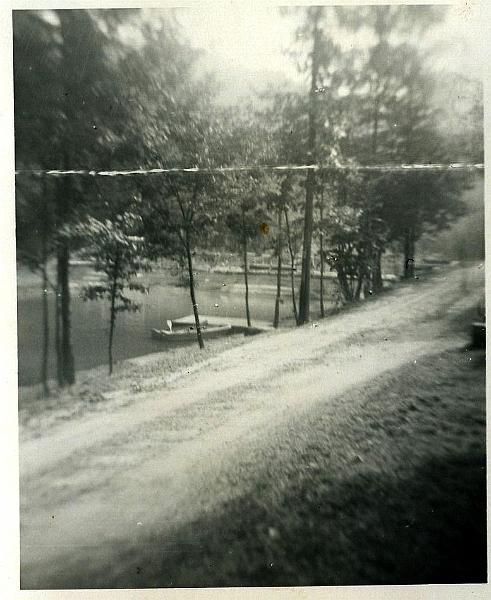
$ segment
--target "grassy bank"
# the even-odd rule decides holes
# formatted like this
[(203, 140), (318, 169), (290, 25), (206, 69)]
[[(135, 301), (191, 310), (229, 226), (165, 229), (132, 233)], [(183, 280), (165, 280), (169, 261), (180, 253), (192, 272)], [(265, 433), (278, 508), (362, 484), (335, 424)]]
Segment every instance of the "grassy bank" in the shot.
[(167, 385), (193, 371), (203, 367), (206, 363), (226, 350), (245, 343), (249, 343), (253, 338), (241, 335), (234, 335), (206, 342), (205, 350), (200, 350), (197, 344), (178, 347), (166, 352), (152, 354), (116, 362), (112, 376), (108, 375), (107, 365), (77, 373), (77, 383), (68, 388), (59, 388), (54, 380), (50, 382), (51, 394), (45, 398), (42, 394), (42, 389), (40, 385), (19, 388), (19, 422), (24, 436), (41, 435), (45, 429), (57, 421), (66, 420), (83, 413), (104, 410), (108, 403), (126, 404), (138, 400), (138, 395)]

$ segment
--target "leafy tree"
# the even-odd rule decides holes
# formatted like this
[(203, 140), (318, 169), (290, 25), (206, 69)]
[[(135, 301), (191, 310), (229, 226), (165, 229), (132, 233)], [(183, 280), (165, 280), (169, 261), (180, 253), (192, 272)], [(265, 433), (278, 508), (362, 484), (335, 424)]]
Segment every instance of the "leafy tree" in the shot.
[[(345, 135), (344, 129), (333, 122), (334, 116), (332, 106), (335, 101), (332, 94), (329, 94), (330, 101), (328, 107), (324, 106), (324, 114), (326, 118), (319, 141), (319, 155), (320, 171), (317, 177), (315, 193), (316, 191), (317, 201), (314, 206), (318, 212), (318, 219), (313, 231), (318, 234), (319, 242), (320, 276), (320, 317), (325, 318), (324, 286), (325, 234), (325, 196), (339, 193), (338, 187), (342, 183), (346, 186), (348, 178), (342, 169), (351, 161), (343, 159), (344, 165), (341, 164), (341, 140)], [(344, 194), (345, 202), (348, 196)]]
[(141, 218), (130, 211), (118, 215), (112, 220), (106, 219), (102, 221), (90, 216), (83, 222), (79, 223), (72, 227), (69, 233), (70, 238), (79, 238), (84, 247), (82, 255), (91, 260), (95, 272), (103, 275), (102, 282), (86, 285), (83, 290), (83, 300), (99, 300), (104, 299), (109, 302), (109, 320), (108, 353), (109, 375), (113, 373), (113, 343), (117, 314), (126, 311), (134, 312), (139, 310), (140, 306), (124, 293), (126, 289), (143, 293), (148, 293), (147, 287), (134, 281), (134, 277), (143, 270), (149, 270), (148, 262), (143, 258), (144, 252), (143, 238), (134, 234), (141, 226)]
[(204, 346), (196, 297), (195, 274), (193, 268), (193, 258), (195, 241), (205, 234), (208, 226), (217, 218), (213, 216), (213, 199), (210, 188), (210, 177), (199, 175), (195, 175), (191, 184), (180, 179), (179, 183), (172, 181), (172, 194), (178, 208), (175, 212), (173, 221), (175, 230), (181, 243), (181, 250), (185, 255), (188, 270), (190, 295), (195, 322), (198, 344), (202, 350)]
[(225, 217), (227, 225), (232, 234), (232, 247), (240, 246), (242, 252), (245, 290), (245, 305), (247, 326), (252, 327), (249, 299), (249, 279), (248, 256), (248, 243), (259, 236), (259, 225), (266, 220), (265, 211), (260, 202), (261, 196), (264, 192), (261, 188), (264, 178), (260, 176), (255, 176), (248, 173), (234, 173), (227, 176), (223, 182), (224, 190), (230, 202), (231, 206)]
[[(190, 296), (194, 315), (199, 348), (204, 348), (195, 289), (195, 283), (193, 267), (193, 253), (197, 241), (204, 243), (207, 235), (214, 235), (219, 218), (223, 213), (223, 207), (216, 196), (217, 185), (215, 175), (198, 171), (190, 176), (189, 174), (175, 174), (167, 179), (167, 193), (174, 203), (175, 209), (171, 214), (172, 218), (170, 225), (180, 241), (180, 251), (184, 253), (188, 268)], [(173, 139), (176, 144), (176, 154), (179, 158), (179, 164), (185, 164), (205, 170), (220, 164), (221, 152), (220, 142), (222, 122), (214, 113), (210, 103), (201, 103), (202, 97), (198, 106), (191, 106), (187, 111), (183, 106), (180, 112), (182, 120), (174, 124)]]
[[(56, 86), (51, 83), (56, 80), (56, 62), (58, 50), (55, 40), (55, 27), (37, 13), (23, 11), (13, 13), (14, 43), (14, 76), (16, 168), (49, 168), (53, 154), (52, 133), (58, 127), (55, 113), (43, 109), (40, 98), (50, 105), (58, 100)], [(49, 287), (47, 270), (49, 257), (56, 253), (56, 247), (54, 243), (55, 217), (52, 200), (54, 188), (51, 182), (25, 176), (16, 180), (16, 239), (18, 260), (42, 275), (43, 332), (41, 377), (44, 393), (48, 394), (48, 358), (50, 333), (47, 291)], [(38, 90), (34, 96), (32, 89)]]
[(362, 245), (360, 244), (361, 234), (359, 225), (360, 220), (358, 211), (348, 206), (337, 207), (338, 210), (329, 212), (329, 225), (327, 229), (329, 237), (329, 248), (326, 252), (327, 261), (336, 272), (342, 295), (346, 303), (359, 299), (363, 284), (364, 274), (362, 267), (364, 262)]
[[(58, 148), (56, 164), (60, 169), (93, 168), (94, 163), (102, 165), (111, 127), (115, 121), (109, 113), (104, 97), (108, 93), (116, 97), (119, 91), (114, 84), (118, 81), (106, 57), (106, 47), (108, 40), (101, 26), (101, 13), (91, 13), (87, 11), (69, 11), (61, 10), (55, 12), (58, 23), (58, 35), (61, 41), (59, 46), (58, 83), (61, 100), (52, 108), (57, 112), (62, 124), (55, 142)], [(62, 385), (75, 382), (75, 369), (71, 338), (71, 319), (69, 273), (70, 246), (62, 236), (58, 244), (57, 267), (57, 282), (60, 301), (61, 333), (60, 349)], [(86, 196), (80, 183), (69, 177), (61, 177), (55, 199), (58, 225), (61, 230), (64, 225), (74, 221), (80, 212)]]
[[(132, 130), (130, 136), (141, 167), (180, 168), (184, 167), (202, 169), (220, 165), (223, 161), (221, 133), (222, 125), (213, 108), (214, 85), (211, 76), (197, 77), (194, 66), (197, 54), (182, 37), (177, 25), (168, 19), (162, 20), (152, 12), (152, 18), (140, 30), (142, 44), (126, 55), (126, 65), (134, 103)], [(142, 211), (148, 239), (155, 257), (159, 254), (175, 258), (186, 268), (199, 346), (204, 348), (196, 296), (193, 258), (197, 243), (204, 244), (216, 225), (219, 208), (215, 194), (216, 179), (213, 175), (200, 172), (192, 173), (175, 172), (165, 177), (150, 177), (138, 184), (143, 198)]]
[(373, 234), (367, 230), (366, 226), (364, 192), (361, 176), (354, 170), (347, 169), (342, 171), (332, 172), (326, 180), (324, 190), (323, 219), (319, 221), (319, 231), (322, 235), (322, 256), (336, 273), (342, 297), (346, 303), (359, 300), (365, 283), (370, 279), (370, 260), (371, 248), (374, 242)]
[[(227, 224), (232, 235), (232, 247), (240, 246), (243, 258), (246, 319), (248, 327), (252, 326), (249, 299), (248, 243), (258, 238), (261, 224), (268, 219), (265, 203), (267, 197), (278, 188), (277, 178), (270, 173), (252, 170), (241, 172), (228, 172), (220, 177), (216, 191), (220, 199), (221, 210), (225, 212)], [(274, 146), (268, 131), (261, 119), (262, 115), (256, 115), (252, 106), (245, 106), (241, 110), (221, 111), (222, 130), (221, 135), (222, 156), (228, 167), (254, 166), (268, 164), (274, 157)]]
[(324, 221), (325, 201), (324, 197), (325, 191), (324, 178), (324, 174), (321, 174), (320, 179), (318, 198), (318, 210), (319, 214), (318, 227), (319, 247), (320, 269), (320, 293), (319, 300), (320, 314), (321, 318), (325, 318), (324, 289), (324, 265), (325, 261), (324, 248)]
[(379, 178), (374, 185), (373, 192), (378, 194), (383, 200), (383, 210), (380, 215), (389, 228), (388, 233), (389, 239), (402, 245), (404, 276), (409, 279), (414, 276), (415, 246), (417, 240), (426, 232), (433, 232), (447, 228), (455, 218), (464, 214), (466, 208), (461, 199), (462, 189), (468, 185), (469, 176), (463, 173), (412, 172), (389, 177)]
[[(195, 65), (200, 53), (184, 38), (183, 33), (172, 12), (152, 11), (139, 11), (131, 22), (134, 39), (127, 42), (120, 59), (120, 75), (126, 101), (131, 108), (131, 114), (124, 130), (124, 144), (118, 147), (119, 152), (114, 158), (121, 167), (134, 168), (136, 164), (143, 169), (175, 167), (182, 167), (185, 163), (178, 162), (184, 158), (179, 149), (180, 133), (192, 111), (198, 110), (197, 103), (202, 92), (205, 104), (212, 88), (209, 75), (198, 83)], [(160, 178), (154, 178), (149, 182), (142, 179), (141, 184), (147, 197), (153, 196), (158, 198), (163, 186)]]
[[(276, 216), (275, 252), (277, 259), (277, 273), (275, 305), (273, 324), (275, 328), (279, 327), (281, 296), (282, 270), (282, 259), (284, 244), (283, 217), (287, 218), (286, 212), (292, 196), (294, 181), (291, 174), (283, 176), (276, 190), (271, 191), (268, 195), (266, 200), (267, 206), (271, 213)], [(296, 302), (293, 300), (295, 308)]]
[[(312, 40), (312, 50), (309, 68), (310, 74), (310, 83), (308, 117), (307, 163), (312, 163), (316, 157), (317, 115), (317, 98), (318, 82), (321, 60), (322, 38), (321, 22), (324, 12), (324, 7), (309, 7), (306, 13), (306, 22), (303, 28)], [(313, 225), (313, 208), (315, 177), (313, 170), (308, 170), (305, 187), (306, 191), (302, 261), (302, 267), (298, 321), (300, 325), (309, 322), (310, 300), (310, 286), (311, 252)]]
[[(269, 163), (296, 164), (303, 163), (308, 152), (308, 103), (304, 95), (296, 92), (284, 91), (264, 96), (266, 104), (258, 119), (266, 127), (270, 154)], [(296, 299), (295, 276), (297, 255), (302, 247), (298, 227), (304, 228), (305, 218), (304, 212), (305, 203), (300, 201), (300, 197), (305, 194), (305, 185), (299, 185), (298, 178), (290, 172), (275, 189), (270, 191), (268, 205), (276, 224), (276, 253), (278, 262), (277, 283), (277, 292), (275, 302), (275, 322), (279, 322), (279, 310), (281, 291), (281, 254), (278, 246), (283, 246), (282, 233), (283, 235), (282, 221), (284, 216), (287, 247), (290, 257), (290, 277), (293, 311), (296, 323), (300, 324)]]
[[(352, 74), (348, 67), (352, 52), (346, 57), (330, 32), (331, 23), (335, 21), (335, 10), (324, 7), (310, 7), (304, 11), (304, 21), (297, 31), (297, 38), (310, 45), (305, 61), (299, 65), (302, 72), (308, 73), (310, 84), (308, 99), (303, 101), (290, 97), (286, 106), (291, 110), (292, 104), (296, 110), (300, 109), (304, 115), (304, 120), (296, 118), (294, 123), (303, 124), (304, 132), (300, 146), (304, 151), (302, 162), (321, 164), (331, 155), (336, 143), (334, 132), (345, 120), (340, 109), (340, 99), (343, 95), (342, 90), (351, 82)], [(315, 214), (314, 205), (315, 191), (320, 189), (313, 170), (308, 170), (305, 185), (304, 229), (302, 255), (302, 271), (298, 323), (302, 324), (309, 321), (310, 299), (310, 272), (312, 260), (312, 240)]]
[[(115, 98), (124, 98), (124, 90), (120, 87), (117, 71), (119, 43), (117, 39), (117, 24), (124, 19), (126, 13), (122, 11), (57, 10), (53, 11), (16, 11), (13, 18), (14, 34), (14, 75), (15, 97), (16, 163), (17, 169), (84, 169), (103, 168), (111, 164), (112, 150), (118, 143), (129, 114), (128, 107), (124, 102), (114, 111)], [(56, 242), (57, 282), (57, 301), (56, 322), (61, 330), (57, 346), (58, 368), (57, 372), (60, 385), (72, 384), (75, 379), (75, 368), (72, 351), (69, 270), (71, 248), (68, 239), (62, 236)], [(55, 186), (47, 186), (53, 216), (52, 229), (54, 236), (68, 224), (76, 222), (86, 206), (89, 195), (82, 180), (66, 176), (57, 179)], [(32, 209), (18, 204), (19, 209)]]
[(292, 177), (292, 188), (288, 198), (288, 202), (284, 204), (285, 229), (287, 246), (290, 259), (290, 281), (292, 300), (292, 308), (296, 324), (298, 325), (298, 312), (296, 299), (295, 276), (297, 260), (297, 256), (300, 250), (302, 241), (302, 224), (303, 219), (299, 205), (299, 198), (303, 190), (299, 185), (298, 178)]
[[(56, 11), (22, 11), (14, 13), (14, 66), (16, 125), (16, 156), (18, 169), (88, 169), (133, 168), (137, 165), (154, 166), (158, 157), (160, 164), (180, 161), (169, 141), (170, 133), (169, 124), (174, 122), (180, 97), (190, 97), (190, 71), (195, 55), (185, 42), (179, 41), (179, 33), (170, 13), (165, 17), (129, 10), (98, 11), (60, 10)], [(37, 230), (49, 231), (50, 251), (57, 256), (57, 308), (56, 312), (58, 379), (61, 385), (73, 383), (75, 375), (70, 330), (69, 257), (81, 240), (58, 233), (91, 215), (105, 223), (104, 204), (113, 203), (114, 189), (123, 187), (110, 179), (111, 191), (101, 195), (99, 181), (68, 176), (52, 180), (42, 198), (50, 207), (50, 211), (36, 211), (41, 195), (27, 194), (25, 185), (18, 185), (17, 211), (19, 220), (23, 222), (35, 217), (41, 224), (45, 214), (50, 216), (49, 228), (43, 225)], [(123, 185), (129, 188), (139, 187), (144, 199), (138, 211), (148, 218), (150, 202), (155, 204), (165, 218), (170, 208), (162, 206), (169, 198), (154, 181), (140, 180)], [(174, 249), (172, 233), (160, 232), (160, 249), (165, 238), (169, 252)], [(154, 251), (157, 247), (155, 231), (150, 229)], [(24, 244), (23, 237), (18, 237), (19, 248)], [(125, 33), (121, 36), (121, 25), (125, 25)]]
[[(50, 191), (49, 185), (53, 183), (46, 179), (30, 176), (16, 182), (17, 207), (16, 216), (17, 259), (32, 271), (41, 274), (42, 313), (42, 329), (43, 333), (40, 376), (44, 395), (49, 395), (50, 391), (48, 381), (49, 377), (48, 368), (50, 337), (50, 324), (48, 294), (52, 290), (55, 294), (55, 302), (57, 302), (56, 291), (56, 286), (48, 272), (48, 261), (56, 254), (56, 245), (54, 239), (54, 223), (53, 206), (49, 203)], [(57, 331), (54, 338), (58, 337)]]
[(254, 205), (254, 200), (245, 198), (240, 203), (240, 209), (236, 209), (229, 212), (226, 217), (226, 222), (228, 226), (233, 234), (233, 238), (241, 240), (241, 246), (243, 262), (245, 293), (245, 306), (247, 326), (251, 328), (251, 315), (249, 301), (249, 279), (248, 256), (248, 242), (257, 235), (257, 222), (252, 212)]
[(394, 156), (393, 139), (398, 131), (394, 126), (392, 107), (405, 97), (408, 83), (414, 75), (414, 65), (420, 65), (419, 50), (413, 43), (416, 38), (420, 42), (427, 31), (442, 19), (445, 11), (445, 7), (423, 6), (401, 6), (336, 7), (336, 14), (340, 25), (351, 31), (358, 32), (362, 27), (368, 30), (374, 38), (374, 43), (366, 49), (358, 49), (346, 66), (351, 72), (349, 91), (349, 96), (343, 104), (356, 108), (350, 116), (356, 130), (354, 143), (358, 146), (357, 157), (362, 164), (374, 164), (399, 158)]
[[(468, 185), (468, 178), (465, 173), (446, 173), (416, 171), (407, 173), (388, 173), (378, 177), (373, 177), (369, 184), (373, 194), (378, 200), (376, 214), (386, 223), (389, 240), (397, 242), (402, 246), (405, 277), (410, 278), (414, 276), (415, 243), (424, 232), (447, 227), (451, 221), (462, 214), (464, 209), (461, 199), (461, 193)], [(401, 162), (418, 163), (447, 163), (452, 161), (444, 140), (438, 130), (436, 113), (430, 102), (434, 88), (434, 81), (424, 68), (420, 59), (414, 51), (406, 62), (404, 73), (406, 92), (391, 108), (391, 118), (397, 125), (397, 133), (393, 135), (394, 156)]]
[[(344, 103), (350, 112), (352, 124), (350, 134), (344, 144), (344, 151), (363, 164), (452, 162), (452, 144), (442, 138), (438, 121), (438, 113), (434, 102), (435, 78), (423, 61), (420, 42), (426, 32), (443, 18), (445, 7), (372, 6), (352, 8), (338, 8), (337, 13), (341, 24), (351, 30), (358, 31), (362, 26), (370, 28), (376, 42), (362, 54), (358, 69), (354, 67), (353, 85)], [(459, 195), (466, 185), (465, 176), (415, 172), (406, 174), (396, 172), (370, 173), (365, 176), (365, 197), (364, 224), (368, 238), (378, 239), (369, 252), (369, 288), (375, 292), (382, 288), (381, 258), (387, 243), (397, 242), (403, 249), (405, 277), (413, 277), (415, 243), (424, 231), (437, 227), (443, 227), (462, 212)]]

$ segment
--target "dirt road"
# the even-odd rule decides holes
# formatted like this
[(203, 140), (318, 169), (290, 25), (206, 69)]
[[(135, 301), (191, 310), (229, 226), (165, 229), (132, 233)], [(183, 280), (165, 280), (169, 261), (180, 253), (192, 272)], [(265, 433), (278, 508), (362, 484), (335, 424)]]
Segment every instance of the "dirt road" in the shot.
[[(193, 562), (183, 566), (183, 544), (192, 547), (192, 554), (205, 560), (211, 551), (193, 528), (211, 514), (215, 520), (247, 496), (261, 501), (263, 485), (268, 485), (274, 497), (280, 498), (285, 487), (285, 462), (291, 461), (290, 450), (304, 444), (308, 422), (320, 424), (329, 407), (355, 393), (362, 399), (376, 382), (385, 383), (400, 369), (409, 368), (413, 371), (466, 344), (469, 313), (484, 290), (484, 273), (481, 266), (444, 268), (425, 280), (416, 281), (337, 316), (294, 331), (267, 334), (221, 354), (200, 369), (186, 374), (158, 391), (115, 397), (101, 410), (49, 426), (34, 437), (32, 430), (21, 432), (20, 462), (21, 480), (21, 582), (23, 589), (43, 588), (152, 586), (228, 584), (231, 580), (195, 575), (204, 571)], [(344, 438), (351, 458), (356, 461), (358, 438)], [(179, 573), (167, 573), (173, 554), (179, 555)], [(261, 585), (252, 572), (241, 585)], [(265, 537), (275, 541), (278, 527), (270, 526)], [(351, 409), (348, 401), (338, 413), (349, 419)], [(299, 572), (283, 581), (302, 583)], [(432, 372), (420, 375), (422, 389)], [(349, 477), (350, 461), (342, 471)], [(379, 452), (391, 455), (387, 445)], [(337, 424), (340, 432), (344, 421)]]

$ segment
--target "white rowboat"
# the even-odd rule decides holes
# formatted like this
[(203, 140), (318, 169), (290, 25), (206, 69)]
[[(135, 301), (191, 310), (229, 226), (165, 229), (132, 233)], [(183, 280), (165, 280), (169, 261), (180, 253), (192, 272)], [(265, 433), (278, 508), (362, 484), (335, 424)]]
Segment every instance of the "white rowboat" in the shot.
[[(169, 330), (161, 329), (163, 330), (153, 329), (151, 331), (152, 339), (167, 340), (178, 342), (187, 342), (196, 340), (197, 335), (195, 326), (184, 329)], [(212, 339), (230, 334), (232, 331), (232, 327), (230, 324), (218, 325), (220, 326), (209, 327), (203, 326), (201, 332), (203, 339)]]

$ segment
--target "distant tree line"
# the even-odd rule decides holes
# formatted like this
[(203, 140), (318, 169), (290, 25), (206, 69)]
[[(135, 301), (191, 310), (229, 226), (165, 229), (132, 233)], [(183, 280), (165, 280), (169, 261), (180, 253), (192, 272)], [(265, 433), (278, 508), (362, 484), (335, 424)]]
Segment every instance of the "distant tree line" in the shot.
[[(198, 173), (114, 177), (18, 175), (16, 185), (18, 259), (43, 276), (43, 385), (48, 393), (47, 357), (50, 340), (48, 290), (55, 290), (54, 342), (59, 386), (71, 385), (76, 379), (71, 336), (70, 258), (74, 253), (90, 258), (103, 281), (84, 290), (85, 299), (107, 298), (109, 323), (108, 360), (112, 372), (112, 343), (118, 312), (139, 309), (124, 290), (148, 291), (133, 278), (162, 257), (174, 258), (186, 271), (199, 346), (204, 347), (196, 296), (193, 259), (197, 249), (226, 249), (242, 255), (247, 323), (254, 321), (249, 303), (248, 252), (268, 227), (278, 272), (274, 325), (279, 326), (283, 259), (288, 256), (294, 319), (300, 325), (309, 321), (311, 265), (314, 260), (320, 265), (320, 314), (325, 317), (324, 278), (327, 269), (335, 271), (344, 302), (383, 290), (381, 259), (388, 248), (398, 247), (403, 255), (404, 277), (414, 277), (415, 243), (425, 232), (443, 229), (465, 211), (460, 195), (471, 183), (463, 173), (360, 171), (355, 167), (365, 165), (482, 160), (482, 99), (477, 94), (470, 109), (474, 124), (465, 132), (447, 132), (440, 125), (438, 109), (432, 101), (436, 80), (411, 36), (421, 36), (445, 14), (440, 7), (369, 6), (352, 8), (314, 7), (296, 9), (299, 26), (291, 51), (309, 82), (308, 90), (268, 92), (255, 105), (225, 107), (217, 101), (218, 90), (213, 74), (200, 71), (200, 52), (189, 44), (173, 14), (128, 10), (79, 10), (13, 11), (16, 167), (19, 171), (53, 169), (137, 169), (198, 167)], [(333, 26), (352, 32), (368, 27), (375, 42), (365, 49), (343, 49), (331, 33)], [(277, 172), (262, 170), (215, 172), (216, 167), (280, 165), (284, 164), (317, 164), (319, 170)], [(48, 262), (56, 261), (56, 277), (49, 279)], [(301, 265), (301, 284), (297, 291), (294, 273)]]

